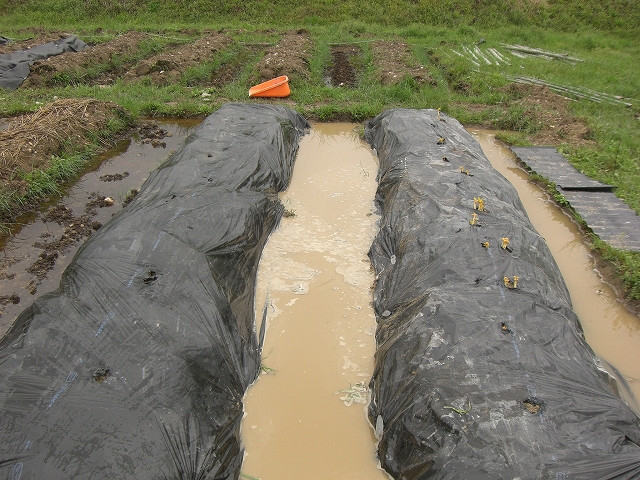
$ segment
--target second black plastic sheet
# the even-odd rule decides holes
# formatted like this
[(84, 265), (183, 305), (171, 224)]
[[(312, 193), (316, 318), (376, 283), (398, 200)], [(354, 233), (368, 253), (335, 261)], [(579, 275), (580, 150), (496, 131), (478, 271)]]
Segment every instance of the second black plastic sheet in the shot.
[(401, 110), (388, 110), (368, 123), (364, 136), (377, 151), (380, 162), (376, 200), (382, 216), (380, 230), (369, 253), (377, 275), (374, 300), (377, 322), (377, 349), (369, 415), (379, 437), (378, 453), (383, 467), (398, 479), (631, 479), (640, 477), (640, 420), (609, 388), (592, 350), (585, 342), (560, 273), (545, 242), (532, 227), (514, 189), (490, 164), (471, 135), (454, 119), (433, 110)]
[(34, 62), (67, 52), (75, 52), (83, 50), (89, 47), (83, 41), (73, 35), (62, 39), (35, 46), (25, 50), (21, 50), (5, 54), (0, 54), (0, 88), (5, 88), (11, 90), (17, 89), (27, 77), (30, 72), (30, 67)]

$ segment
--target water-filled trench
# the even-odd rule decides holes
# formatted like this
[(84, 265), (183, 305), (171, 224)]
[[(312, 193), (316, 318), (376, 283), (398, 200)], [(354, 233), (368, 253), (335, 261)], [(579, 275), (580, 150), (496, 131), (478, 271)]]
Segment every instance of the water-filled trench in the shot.
[(534, 227), (545, 239), (560, 269), (571, 296), (573, 308), (580, 320), (587, 341), (612, 375), (619, 377), (618, 392), (636, 413), (640, 413), (640, 320), (620, 303), (613, 288), (606, 283), (595, 268), (595, 263), (576, 223), (554, 203), (548, 194), (530, 180), (527, 173), (518, 165), (514, 153), (498, 143), (490, 132), (474, 131), (476, 137), (493, 167), (503, 175), (516, 189)]
[(373, 432), (369, 426), (365, 410), (368, 399), (367, 387), (373, 368), (375, 321), (371, 300), (371, 289), (374, 280), (367, 253), (375, 233), (376, 217), (373, 199), (375, 194), (377, 165), (374, 154), (358, 137), (355, 124), (325, 124), (315, 126), (301, 142), (290, 187), (281, 197), (287, 213), (278, 230), (272, 234), (263, 253), (258, 274), (257, 313), (267, 304), (268, 326), (263, 353), (263, 373), (246, 395), (242, 435), (246, 450), (243, 473), (265, 480), (274, 479), (383, 479), (388, 477), (377, 465)]
[[(373, 204), (377, 166), (374, 154), (358, 137), (355, 124), (317, 124), (302, 140), (289, 190), (280, 196), (288, 212), (264, 250), (260, 266), (256, 311), (258, 318), (267, 305), (268, 323), (261, 376), (247, 394), (242, 436), (246, 449), (243, 478), (367, 479), (388, 478), (378, 465), (374, 435), (365, 413), (375, 348), (375, 319), (370, 306), (374, 277), (366, 255), (376, 230), (377, 215)], [(611, 372), (619, 371), (621, 396), (639, 413), (640, 377), (640, 320), (621, 305), (612, 289), (598, 275), (588, 249), (573, 221), (550, 201), (546, 194), (531, 183), (508, 150), (498, 145), (490, 133), (480, 131), (476, 136), (493, 165), (515, 186), (533, 224), (548, 243), (563, 274), (589, 343)], [(123, 145), (81, 180), (60, 203), (80, 211), (100, 174), (129, 171), (128, 181), (141, 182), (148, 170), (167, 157), (169, 148), (176, 148), (187, 132), (176, 127), (168, 150), (146, 148), (143, 159), (139, 144)], [(30, 244), (43, 234), (56, 235), (60, 227), (50, 224), (25, 226), (5, 252), (18, 258), (37, 257), (39, 251)], [(56, 287), (63, 269), (75, 253), (73, 249), (65, 253), (38, 288), (38, 296)], [(24, 292), (21, 304), (5, 306), (0, 322), (0, 336), (19, 312), (28, 306), (32, 299)], [(24, 289), (23, 263), (11, 265), (12, 277), (3, 279), (2, 292), (12, 293), (17, 285)], [(101, 192), (119, 200), (133, 184), (101, 184)], [(114, 210), (99, 210), (99, 219), (105, 222)]]

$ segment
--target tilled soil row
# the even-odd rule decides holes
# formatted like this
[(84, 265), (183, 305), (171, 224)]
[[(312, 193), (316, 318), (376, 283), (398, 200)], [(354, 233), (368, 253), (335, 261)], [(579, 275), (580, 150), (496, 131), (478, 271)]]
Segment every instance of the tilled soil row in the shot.
[(194, 42), (173, 48), (169, 51), (160, 53), (142, 61), (136, 66), (125, 73), (124, 80), (130, 80), (144, 76), (150, 77), (152, 82), (157, 85), (165, 85), (179, 81), (182, 73), (188, 68), (211, 60), (216, 53), (228, 47), (233, 42), (227, 35), (216, 33), (200, 38)]
[(435, 86), (436, 82), (431, 76), (429, 72), (424, 66), (417, 63), (409, 46), (403, 42), (382, 41), (371, 44), (379, 73), (379, 80), (384, 85), (393, 85), (398, 83), (408, 77), (413, 78), (418, 84)]
[(262, 60), (257, 64), (256, 68), (259, 73), (261, 80), (267, 80), (278, 76), (285, 75), (296, 78), (295, 76), (305, 79), (309, 79), (309, 62), (308, 58), (311, 54), (312, 41), (308, 33), (304, 30), (298, 30), (284, 35), (277, 45), (270, 47)]
[[(82, 52), (62, 54), (36, 63), (32, 66), (32, 72), (21, 87), (26, 88), (72, 81), (83, 83), (111, 83), (120, 77), (128, 81), (146, 77), (155, 85), (166, 85), (178, 82), (187, 69), (212, 60), (215, 54), (227, 49), (233, 42), (229, 35), (222, 33), (212, 33), (184, 45), (168, 47), (162, 52), (145, 59), (134, 66), (131, 62), (142, 41), (150, 37), (147, 33), (129, 32), (111, 40), (94, 46)], [(298, 30), (284, 33), (278, 43), (268, 48), (264, 56), (254, 67), (258, 76), (252, 79), (257, 82), (267, 80), (281, 75), (308, 80), (310, 76), (309, 59), (312, 53), (313, 42), (307, 30)], [(434, 80), (425, 66), (419, 64), (407, 44), (399, 41), (379, 41), (371, 44), (380, 82), (384, 85), (393, 85), (408, 77), (413, 78), (419, 85), (436, 85)], [(332, 47), (332, 62), (327, 68), (330, 85), (344, 87), (356, 87), (357, 73), (354, 65), (362, 54), (361, 47), (354, 45), (342, 45)], [(220, 74), (212, 76), (211, 81), (218, 87), (235, 79), (235, 73), (226, 71), (223, 64)], [(0, 47), (5, 50), (36, 45), (38, 40), (17, 42)], [(41, 42), (48, 39), (50, 35), (38, 37)], [(70, 73), (70, 79), (64, 79), (64, 73)], [(124, 64), (116, 65), (116, 61), (121, 62), (125, 58)], [(238, 66), (227, 67), (233, 69)]]
[(331, 48), (332, 59), (330, 67), (328, 70), (328, 79), (330, 84), (335, 87), (355, 87), (357, 82), (357, 74), (356, 69), (350, 60), (361, 55), (361, 50), (358, 46), (352, 45), (338, 45)]
[[(148, 34), (136, 32), (129, 32), (109, 41), (95, 45), (86, 50), (79, 52), (71, 52), (51, 57), (33, 64), (29, 75), (21, 87), (48, 85), (55, 83), (56, 76), (66, 73), (74, 74), (85, 84), (87, 79), (91, 83), (105, 83), (104, 80), (113, 80), (118, 75), (116, 61), (128, 57), (132, 59), (138, 49), (141, 42), (149, 38)], [(93, 76), (82, 75), (84, 71), (95, 65), (104, 65), (104, 70)]]

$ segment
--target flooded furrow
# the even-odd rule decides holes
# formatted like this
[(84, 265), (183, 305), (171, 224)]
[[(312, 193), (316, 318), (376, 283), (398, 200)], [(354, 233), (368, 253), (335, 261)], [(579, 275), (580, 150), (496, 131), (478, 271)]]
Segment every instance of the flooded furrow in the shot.
[[(84, 241), (86, 232), (99, 227), (121, 210), (128, 192), (139, 188), (150, 173), (175, 150), (180, 146), (186, 137), (202, 120), (173, 119), (155, 122), (167, 134), (159, 141), (135, 137), (122, 140), (89, 163), (81, 177), (64, 191), (62, 195), (43, 205), (41, 209), (19, 219), (13, 235), (0, 244), (3, 254), (0, 260), (0, 297), (8, 299), (0, 308), (0, 338), (4, 335), (17, 316), (39, 295), (55, 290), (59, 284), (62, 273)], [(100, 200), (109, 197), (113, 203)]]
[(603, 280), (596, 270), (594, 261), (575, 222), (556, 205), (546, 192), (532, 182), (525, 171), (519, 166), (512, 152), (498, 143), (491, 132), (475, 131), (474, 133), (484, 152), (492, 164), (516, 189), (534, 227), (545, 239), (561, 271), (570, 293), (574, 310), (581, 322), (587, 341), (612, 375), (622, 377), (623, 381), (619, 383), (619, 393), (635, 412), (640, 413), (640, 319), (625, 308), (617, 298), (616, 292)]
[(290, 187), (281, 197), (287, 211), (277, 231), (272, 234), (263, 253), (259, 267), (256, 306), (258, 316), (267, 304), (268, 318), (261, 376), (246, 394), (242, 436), (246, 451), (242, 472), (245, 478), (255, 477), (264, 480), (313, 479), (321, 480), (336, 479), (367, 480), (389, 478), (378, 466), (375, 451), (375, 440), (365, 410), (369, 400), (367, 386), (372, 373), (375, 347), (375, 318), (371, 304), (373, 275), (367, 253), (376, 232), (375, 196), (377, 165), (373, 153), (358, 137), (352, 124), (325, 124), (316, 126), (301, 142)]

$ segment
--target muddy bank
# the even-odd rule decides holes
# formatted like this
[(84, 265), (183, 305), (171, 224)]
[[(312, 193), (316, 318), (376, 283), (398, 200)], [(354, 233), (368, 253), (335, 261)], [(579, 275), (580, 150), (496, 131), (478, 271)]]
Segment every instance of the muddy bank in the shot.
[(160, 122), (143, 122), (132, 138), (121, 140), (116, 146), (97, 157), (86, 168), (86, 172), (64, 192), (61, 198), (56, 197), (36, 211), (20, 218), (11, 238), (5, 238), (1, 245), (4, 252), (0, 262), (0, 336), (2, 337), (18, 314), (34, 300), (36, 295), (54, 290), (59, 284), (61, 275), (83, 242), (98, 228), (121, 210), (134, 191), (138, 190), (151, 171), (155, 168), (180, 146), (188, 134), (201, 120), (175, 120)]

